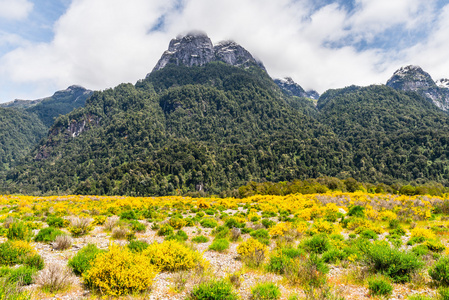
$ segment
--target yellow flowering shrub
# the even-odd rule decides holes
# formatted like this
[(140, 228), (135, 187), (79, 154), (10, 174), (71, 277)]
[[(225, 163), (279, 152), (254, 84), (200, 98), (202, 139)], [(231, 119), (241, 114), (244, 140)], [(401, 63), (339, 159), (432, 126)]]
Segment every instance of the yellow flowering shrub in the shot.
[(280, 222), (278, 223), (270, 229), (269, 234), (274, 237), (279, 236), (284, 236), (285, 233), (290, 230), (291, 226), (291, 223), (285, 222)]
[(10, 243), (12, 247), (18, 251), (23, 254), (29, 254), (33, 255), (33, 254), (37, 253), (33, 246), (28, 242), (23, 240), (11, 240)]
[(169, 271), (186, 270), (192, 269), (198, 266), (205, 268), (207, 267), (207, 261), (205, 261), (200, 253), (189, 248), (180, 242), (173, 240), (168, 240), (161, 243), (154, 243), (142, 252), (147, 257), (148, 257), (152, 264), (163, 270)]
[(415, 228), (410, 231), (411, 234), (411, 238), (418, 237), (423, 237), (428, 240), (431, 240), (436, 238), (435, 234), (429, 229), (422, 228), (418, 227)]
[(131, 294), (144, 291), (150, 288), (154, 278), (158, 272), (157, 268), (151, 264), (147, 257), (141, 254), (137, 254), (132, 252), (126, 248), (121, 248), (115, 245), (111, 245), (108, 252), (99, 254), (92, 263), (92, 267), (83, 275), (84, 280), (87, 285), (99, 290), (102, 294), (116, 296)]
[(264, 253), (265, 257), (268, 251), (268, 247), (260, 242), (256, 239), (252, 238), (250, 238), (238, 245), (237, 249), (237, 253), (241, 256), (244, 257), (252, 254), (257, 251), (261, 251)]
[(372, 224), (369, 220), (362, 218), (353, 218), (348, 222), (347, 227), (349, 230), (353, 230), (358, 228), (360, 227), (367, 228), (371, 228)]
[(395, 220), (397, 219), (397, 215), (393, 212), (388, 210), (386, 210), (379, 213), (379, 218), (384, 221), (388, 221)]
[(312, 230), (316, 233), (327, 233), (325, 234), (337, 233), (341, 231), (341, 228), (333, 223), (326, 221), (325, 221), (321, 219), (317, 219), (319, 220), (315, 220), (312, 226)]

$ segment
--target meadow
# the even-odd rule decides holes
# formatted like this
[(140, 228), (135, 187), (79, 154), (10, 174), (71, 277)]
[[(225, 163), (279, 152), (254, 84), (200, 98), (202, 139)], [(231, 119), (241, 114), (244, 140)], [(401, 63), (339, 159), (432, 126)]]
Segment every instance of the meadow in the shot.
[(412, 196), (368, 193), (359, 191), (354, 193), (330, 192), (319, 194), (275, 196), (257, 195), (245, 198), (185, 197), (62, 196), (40, 197), (9, 195), (0, 196), (0, 299), (86, 299), (109, 298), (138, 299), (385, 299), (449, 299), (449, 200), (445, 197), (424, 195)]

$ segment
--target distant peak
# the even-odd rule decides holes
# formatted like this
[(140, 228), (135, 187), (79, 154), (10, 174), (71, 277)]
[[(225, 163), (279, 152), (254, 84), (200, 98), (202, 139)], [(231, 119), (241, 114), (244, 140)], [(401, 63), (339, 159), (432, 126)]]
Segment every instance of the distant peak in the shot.
[(410, 65), (402, 67), (395, 71), (393, 75), (397, 75), (399, 76), (411, 73), (415, 73), (416, 72), (421, 73), (425, 73), (421, 67), (416, 65)]

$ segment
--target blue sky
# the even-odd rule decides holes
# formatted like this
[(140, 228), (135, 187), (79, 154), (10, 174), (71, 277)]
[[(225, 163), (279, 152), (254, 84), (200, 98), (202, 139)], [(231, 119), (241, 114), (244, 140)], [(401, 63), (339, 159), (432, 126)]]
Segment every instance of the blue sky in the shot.
[(220, 0), (0, 0), (0, 102), (22, 99), (35, 99), (50, 95), (73, 84), (78, 84), (90, 89), (101, 90), (126, 82), (134, 83), (151, 71), (172, 38), (192, 30), (201, 30), (207, 33), (214, 43), (224, 39), (233, 39), (262, 61), (272, 77), (291, 77), (306, 89), (315, 89), (321, 93), (330, 88), (338, 88), (353, 84), (362, 85), (385, 83), (395, 70), (404, 65), (413, 64), (419, 65), (436, 79), (449, 77), (449, 0)]

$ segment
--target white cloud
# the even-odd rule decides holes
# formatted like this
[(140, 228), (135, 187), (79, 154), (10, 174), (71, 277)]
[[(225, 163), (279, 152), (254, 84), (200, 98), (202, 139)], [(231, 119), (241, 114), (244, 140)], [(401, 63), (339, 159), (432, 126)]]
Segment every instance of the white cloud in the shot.
[(27, 0), (0, 0), (0, 19), (15, 20), (22, 20), (26, 18), (33, 9), (33, 3)]
[[(447, 61), (448, 37), (447, 33), (449, 14), (447, 6), (440, 14), (438, 25), (429, 39), (409, 50), (390, 52), (379, 49), (368, 49), (360, 52), (348, 44), (336, 49), (328, 46), (327, 42), (338, 42), (348, 38), (369, 39), (401, 23), (411, 30), (435, 17), (431, 13), (435, 0), (357, 0), (356, 10), (350, 13), (336, 4), (329, 4), (316, 11), (312, 0), (233, 0), (221, 1), (199, 0), (183, 0), (183, 10), (174, 10), (180, 0), (73, 0), (67, 11), (54, 26), (55, 37), (51, 43), (25, 44), (0, 58), (0, 82), (8, 82), (36, 87), (35, 93), (43, 93), (43, 87), (47, 87), (47, 94), (33, 94), (32, 89), (26, 97), (30, 99), (51, 94), (55, 88), (62, 89), (72, 84), (79, 84), (92, 89), (102, 89), (114, 86), (122, 82), (135, 82), (151, 71), (172, 38), (181, 33), (196, 29), (205, 31), (214, 42), (225, 39), (234, 39), (264, 63), (269, 73), (274, 77), (290, 76), (306, 89), (314, 88), (321, 92), (329, 88), (343, 87), (352, 84), (364, 85), (385, 82), (399, 64), (428, 62), (423, 67), (429, 72), (449, 70), (446, 64), (437, 65), (437, 61)], [(166, 18), (162, 31), (149, 32), (163, 14)], [(420, 56), (420, 52), (429, 54)]]

